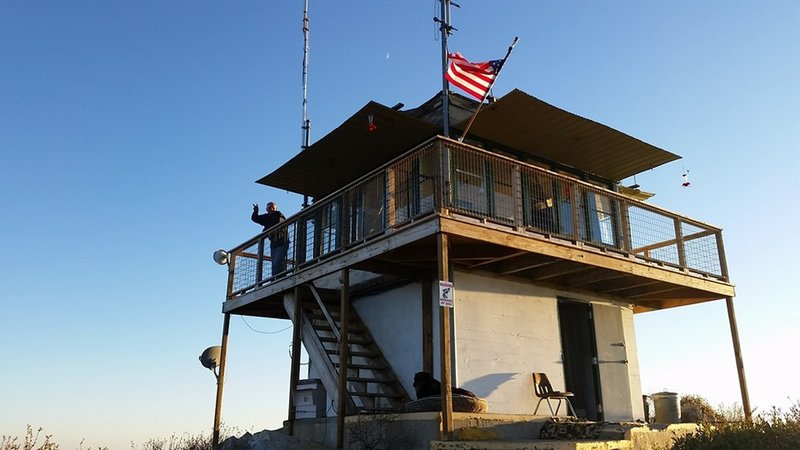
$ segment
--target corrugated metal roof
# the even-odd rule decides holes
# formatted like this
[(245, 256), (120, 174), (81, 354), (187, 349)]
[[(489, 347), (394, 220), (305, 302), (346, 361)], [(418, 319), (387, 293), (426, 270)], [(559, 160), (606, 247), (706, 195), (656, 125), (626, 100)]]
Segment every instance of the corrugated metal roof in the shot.
[[(414, 147), (437, 133), (434, 125), (371, 101), (337, 128), (274, 171), (258, 180), (258, 183), (310, 196), (319, 199), (337, 190)], [(377, 129), (371, 132), (368, 128), (370, 114)]]
[[(514, 90), (480, 111), (468, 134), (541, 158), (560, 163), (610, 180), (617, 181), (679, 158), (678, 156), (604, 125), (563, 110), (518, 90)], [(319, 199), (341, 188), (438, 133), (440, 126), (412, 116), (409, 112), (421, 117), (438, 117), (428, 109), (436, 109), (436, 96), (420, 107), (406, 112), (397, 111), (375, 102), (370, 102), (337, 128), (274, 171), (256, 182)], [(368, 131), (368, 118), (371, 114), (377, 130)], [(465, 128), (467, 119), (453, 128)]]
[[(644, 142), (607, 126), (563, 110), (518, 90), (514, 90), (482, 110), (478, 115), (469, 131), (469, 136), (475, 136), (552, 161), (558, 162), (613, 181), (618, 181), (643, 171), (680, 158), (679, 156)], [(457, 127), (463, 129), (466, 125), (466, 120)]]

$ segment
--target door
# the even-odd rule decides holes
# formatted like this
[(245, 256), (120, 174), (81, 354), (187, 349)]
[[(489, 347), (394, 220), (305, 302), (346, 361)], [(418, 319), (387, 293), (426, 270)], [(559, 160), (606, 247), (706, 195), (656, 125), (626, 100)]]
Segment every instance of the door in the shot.
[[(574, 393), (572, 403), (578, 417), (594, 420), (603, 420), (601, 396), (597, 367), (596, 342), (591, 305), (566, 299), (559, 299), (558, 309), (565, 382), (565, 389)], [(560, 389), (556, 385), (554, 389)]]
[(628, 355), (624, 333), (622, 312), (620, 308), (615, 306), (595, 304), (593, 308), (593, 313), (595, 328), (598, 369), (602, 387), (601, 391), (606, 420), (617, 421), (632, 420), (634, 415), (630, 382)]

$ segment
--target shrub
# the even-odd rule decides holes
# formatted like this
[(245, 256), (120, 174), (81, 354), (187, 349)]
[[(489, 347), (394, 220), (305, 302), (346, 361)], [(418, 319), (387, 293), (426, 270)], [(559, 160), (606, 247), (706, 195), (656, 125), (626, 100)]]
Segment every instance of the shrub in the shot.
[(796, 402), (785, 412), (775, 407), (766, 413), (756, 415), (751, 422), (740, 420), (729, 420), (731, 416), (741, 418), (739, 414), (740, 409), (724, 414), (723, 421), (715, 423), (703, 422), (698, 433), (678, 439), (673, 446), (673, 450), (793, 450), (800, 448), (800, 403)]
[(51, 441), (52, 435), (45, 435), (42, 443), (37, 446), (38, 441), (43, 428), (39, 427), (35, 434), (31, 425), (27, 425), (26, 433), (22, 443), (19, 442), (18, 437), (14, 437), (3, 435), (0, 444), (0, 450), (59, 450), (59, 445)]
[(681, 421), (684, 423), (696, 423), (719, 422), (724, 420), (723, 414), (711, 406), (706, 399), (697, 395), (683, 395), (680, 399)]

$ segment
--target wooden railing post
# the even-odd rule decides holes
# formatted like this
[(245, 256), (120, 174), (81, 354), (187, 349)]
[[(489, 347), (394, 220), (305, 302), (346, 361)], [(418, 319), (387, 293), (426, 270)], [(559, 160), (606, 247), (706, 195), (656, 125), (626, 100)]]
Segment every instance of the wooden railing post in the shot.
[(675, 237), (678, 256), (678, 264), (683, 271), (688, 270), (686, 258), (681, 220), (675, 217), (674, 222)]
[(514, 213), (514, 227), (520, 228), (524, 226), (524, 214), (523, 209), (524, 199), (522, 183), (522, 173), (521, 166), (515, 164), (512, 167), (512, 175), (514, 206), (515, 204)]
[[(581, 192), (577, 184), (575, 183), (570, 183), (567, 187), (571, 193), (571, 203), (572, 225), (573, 230), (572, 237), (574, 242), (576, 243), (580, 241), (580, 234), (581, 224), (579, 210), (579, 203)], [(583, 203), (585, 209), (585, 200)], [(588, 212), (584, 211), (586, 216)]]
[(396, 200), (397, 190), (396, 169), (393, 165), (386, 169), (386, 176), (385, 180), (386, 184), (385, 192), (386, 198), (386, 220), (387, 228), (390, 228), (394, 226), (396, 221), (396, 210), (397, 198)]
[(233, 292), (235, 275), (236, 253), (234, 252), (229, 252), (228, 272), (227, 287), (226, 299), (231, 299), (233, 296)]
[(255, 279), (256, 285), (260, 284), (263, 279), (263, 271), (264, 253), (265, 249), (264, 242), (266, 238), (263, 236), (258, 239), (257, 253), (256, 280)]
[(451, 176), (452, 172), (451, 163), (452, 165), (451, 156), (452, 153), (449, 147), (443, 140), (439, 142), (440, 147), (442, 192), (442, 207), (448, 209), (452, 206), (453, 198), (453, 188)]
[(295, 233), (295, 266), (300, 265), (306, 261), (307, 243), (306, 244), (307, 237), (307, 228), (306, 219), (303, 217), (298, 217), (296, 222)]
[(619, 206), (619, 216), (620, 220), (619, 224), (620, 228), (620, 233), (618, 233), (622, 240), (620, 247), (624, 252), (630, 252), (632, 248), (631, 230), (629, 212), (629, 205), (628, 201), (624, 199), (620, 199), (617, 203)]
[(729, 281), (729, 275), (723, 240), (721, 231), (715, 232), (716, 241), (721, 274), (721, 275), (725, 281)]

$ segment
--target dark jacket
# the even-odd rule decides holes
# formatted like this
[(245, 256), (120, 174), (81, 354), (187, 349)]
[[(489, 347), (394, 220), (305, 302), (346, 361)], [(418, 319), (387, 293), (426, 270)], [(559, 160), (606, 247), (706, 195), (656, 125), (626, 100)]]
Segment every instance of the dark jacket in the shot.
[[(251, 216), (252, 221), (263, 226), (263, 232), (286, 220), (285, 216), (281, 212), (276, 210), (276, 211), (259, 214), (254, 210)], [(275, 231), (267, 236), (270, 240), (271, 246), (278, 246), (288, 243), (287, 228), (285, 227)]]

